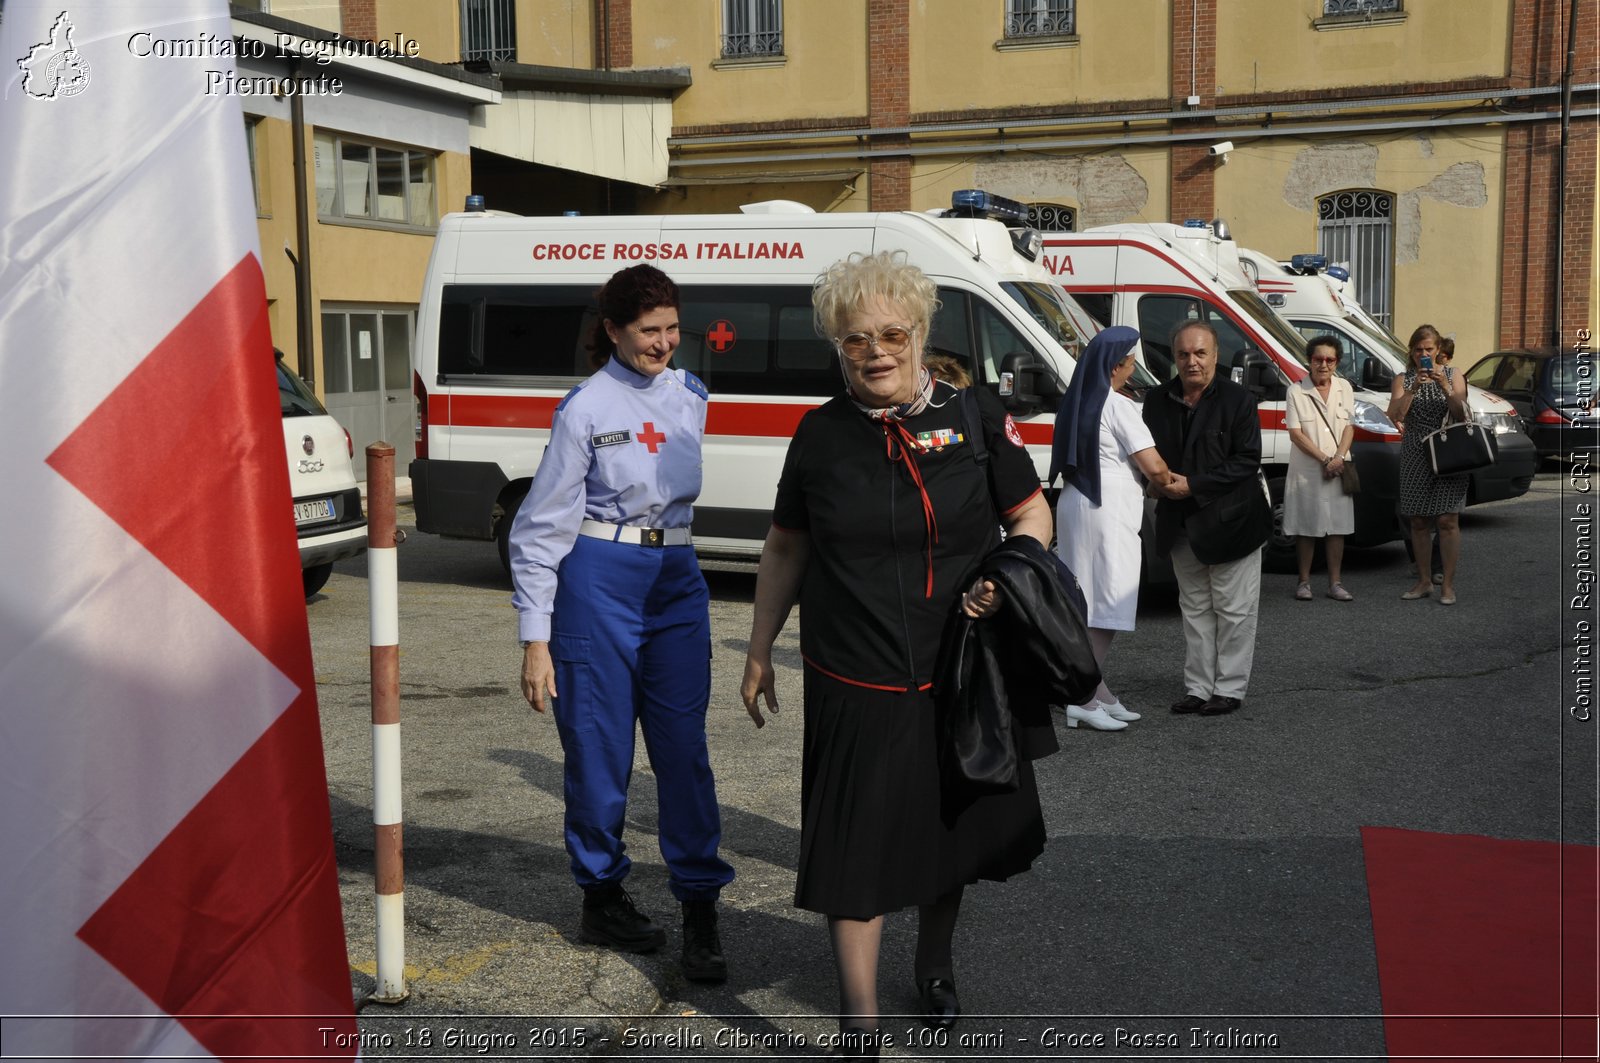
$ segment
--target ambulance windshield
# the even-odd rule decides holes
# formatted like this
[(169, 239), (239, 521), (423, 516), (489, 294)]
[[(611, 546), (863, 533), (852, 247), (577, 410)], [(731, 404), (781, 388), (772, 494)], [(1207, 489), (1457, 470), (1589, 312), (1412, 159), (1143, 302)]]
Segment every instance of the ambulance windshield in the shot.
[(1292, 326), (1268, 306), (1257, 293), (1246, 289), (1233, 289), (1228, 293), (1240, 308), (1250, 315), (1254, 324), (1273, 338), (1285, 352), (1305, 368), (1310, 369), (1304, 350), (1305, 341)]
[(1001, 287), (1018, 303), (1060, 344), (1075, 357), (1079, 346), (1082, 341), (1073, 322), (1073, 317), (1065, 304), (1065, 294), (1054, 285), (1028, 282), (1004, 282)]

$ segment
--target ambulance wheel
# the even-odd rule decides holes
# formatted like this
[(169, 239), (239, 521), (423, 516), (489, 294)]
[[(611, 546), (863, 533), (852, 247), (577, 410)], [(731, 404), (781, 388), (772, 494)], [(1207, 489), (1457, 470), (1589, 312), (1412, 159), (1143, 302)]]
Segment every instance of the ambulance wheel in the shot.
[(1262, 561), (1264, 570), (1276, 573), (1295, 573), (1299, 570), (1295, 536), (1285, 536), (1283, 532), (1285, 478), (1281, 474), (1267, 479), (1273, 513), (1273, 530), (1264, 548)]
[(332, 562), (302, 569), (305, 598), (309, 599), (322, 589), (330, 577), (333, 569)]
[(496, 524), (495, 537), (500, 561), (505, 572), (509, 575), (511, 571), (509, 552), (509, 535), (513, 519), (520, 508), (526, 492), (505, 499), (502, 515)]

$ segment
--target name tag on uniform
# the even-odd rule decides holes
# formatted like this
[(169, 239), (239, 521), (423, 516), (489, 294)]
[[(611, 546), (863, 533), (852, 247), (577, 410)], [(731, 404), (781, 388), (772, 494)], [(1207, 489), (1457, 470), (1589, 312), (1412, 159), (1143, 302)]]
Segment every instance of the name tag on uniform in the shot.
[(621, 430), (593, 435), (590, 440), (593, 447), (598, 448), (617, 445), (629, 442), (633, 438), (630, 430)]
[(936, 450), (963, 442), (964, 438), (962, 434), (953, 429), (944, 428), (938, 430), (919, 432), (916, 436), (916, 440), (919, 446), (926, 450)]

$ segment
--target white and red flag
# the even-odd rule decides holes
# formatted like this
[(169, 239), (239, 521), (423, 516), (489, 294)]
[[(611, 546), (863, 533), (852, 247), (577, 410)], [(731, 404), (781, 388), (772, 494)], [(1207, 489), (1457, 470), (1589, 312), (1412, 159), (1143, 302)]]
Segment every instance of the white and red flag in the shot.
[(0, 894), (0, 1013), (6, 1057), (84, 1058), (353, 1056), (354, 1023), (312, 671), (242, 116), (237, 99), (207, 93), (207, 70), (232, 71), (230, 20), (223, 0), (73, 4), (7, 0), (0, 29), (0, 390), (8, 407), (0, 422)]

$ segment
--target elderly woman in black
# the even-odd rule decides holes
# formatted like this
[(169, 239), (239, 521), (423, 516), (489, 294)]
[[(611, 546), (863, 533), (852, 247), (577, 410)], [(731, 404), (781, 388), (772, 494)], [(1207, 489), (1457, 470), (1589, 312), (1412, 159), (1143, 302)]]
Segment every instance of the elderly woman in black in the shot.
[[(805, 665), (802, 828), (795, 904), (827, 915), (839, 982), (841, 1025), (850, 1054), (877, 1054), (869, 1032), (877, 1026), (877, 967), (883, 914), (916, 904), (920, 917), (914, 976), (926, 1022), (947, 1027), (958, 1017), (951, 942), (964, 885), (980, 878), (1002, 879), (1030, 868), (1045, 839), (1033, 774), (1024, 759), (1017, 792), (980, 798), (950, 823), (941, 818), (932, 680), (942, 626), (958, 600), (970, 616), (987, 616), (999, 609), (998, 588), (968, 575), (1005, 531), (1049, 543), (1052, 523), (1033, 465), (1007, 415), (986, 388), (970, 389), (978, 417), (964, 417), (962, 392), (934, 380), (921, 361), (937, 299), (935, 284), (893, 252), (836, 262), (813, 288), (816, 325), (836, 348), (847, 391), (804, 417), (790, 444), (758, 576), (742, 699), (757, 727), (766, 723), (758, 701), (777, 714), (771, 648), (797, 599), (802, 606), (801, 647)], [(977, 458), (979, 447), (989, 452), (987, 471)]]

